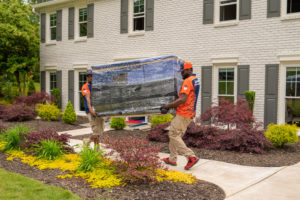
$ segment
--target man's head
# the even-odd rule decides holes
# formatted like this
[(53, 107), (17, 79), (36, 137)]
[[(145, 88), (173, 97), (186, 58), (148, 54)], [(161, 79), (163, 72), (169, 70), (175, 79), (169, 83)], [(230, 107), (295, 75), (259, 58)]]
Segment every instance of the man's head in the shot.
[(92, 70), (90, 69), (89, 68), (86, 72), (87, 79), (90, 84), (92, 81)]
[(188, 62), (185, 62), (181, 64), (181, 74), (183, 79), (187, 79), (185, 78), (189, 77), (189, 75), (193, 73), (192, 63)]

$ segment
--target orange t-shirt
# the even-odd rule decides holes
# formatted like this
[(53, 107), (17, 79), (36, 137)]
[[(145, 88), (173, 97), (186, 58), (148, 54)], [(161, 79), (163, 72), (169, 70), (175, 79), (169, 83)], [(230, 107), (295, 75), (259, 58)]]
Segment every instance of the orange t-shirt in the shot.
[(181, 94), (185, 94), (188, 96), (186, 102), (180, 105), (176, 108), (176, 114), (182, 116), (182, 117), (193, 118), (195, 117), (196, 106), (199, 93), (200, 85), (198, 80), (195, 74), (191, 74), (188, 78), (185, 79), (181, 87), (179, 98), (183, 95)]

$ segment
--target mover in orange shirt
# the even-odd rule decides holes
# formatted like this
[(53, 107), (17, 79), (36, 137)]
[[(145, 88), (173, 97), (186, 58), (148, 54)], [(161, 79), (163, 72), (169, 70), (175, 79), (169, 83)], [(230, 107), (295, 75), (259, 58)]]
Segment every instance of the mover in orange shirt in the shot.
[(184, 80), (180, 91), (179, 98), (173, 102), (166, 105), (162, 106), (161, 110), (167, 110), (170, 108), (176, 108), (176, 115), (172, 121), (170, 126), (169, 135), (170, 143), (169, 141), (170, 158), (163, 158), (163, 161), (167, 164), (171, 165), (176, 166), (177, 156), (179, 154), (184, 156), (187, 158), (188, 162), (185, 167), (186, 170), (190, 169), (193, 166), (200, 160), (196, 157), (194, 152), (189, 148), (186, 145), (182, 139), (185, 133), (188, 126), (191, 122), (195, 116), (197, 100), (199, 92), (200, 85), (198, 80), (196, 76), (193, 72), (192, 64), (190, 62), (186, 62), (181, 65), (181, 74)]

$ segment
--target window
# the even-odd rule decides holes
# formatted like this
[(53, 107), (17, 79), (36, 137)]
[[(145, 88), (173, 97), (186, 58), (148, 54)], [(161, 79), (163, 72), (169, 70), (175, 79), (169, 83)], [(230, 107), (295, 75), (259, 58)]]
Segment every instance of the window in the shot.
[(236, 20), (237, 18), (237, 0), (220, 0), (220, 21)]
[(56, 84), (56, 72), (50, 72), (50, 93), (52, 93), (52, 90), (57, 87)]
[(56, 40), (56, 14), (50, 14), (50, 39), (52, 40)]
[(80, 37), (84, 37), (87, 36), (87, 8), (82, 8), (80, 9), (79, 10), (79, 35)]
[(82, 97), (81, 89), (83, 85), (87, 82), (86, 73), (84, 72), (79, 72), (79, 110), (81, 111), (85, 111), (84, 100), (83, 95)]
[(287, 11), (288, 15), (290, 13), (295, 13), (300, 12), (300, 1), (298, 0), (287, 0)]
[(145, 12), (144, 0), (134, 0), (133, 9), (133, 31), (139, 31), (144, 30)]
[(286, 70), (286, 99), (285, 97), (286, 103), (286, 122), (289, 123), (293, 123), (300, 122), (300, 66), (298, 67), (287, 67)]
[(234, 97), (234, 68), (219, 68), (218, 75), (218, 99), (224, 98), (228, 100), (232, 103), (234, 103), (235, 98)]

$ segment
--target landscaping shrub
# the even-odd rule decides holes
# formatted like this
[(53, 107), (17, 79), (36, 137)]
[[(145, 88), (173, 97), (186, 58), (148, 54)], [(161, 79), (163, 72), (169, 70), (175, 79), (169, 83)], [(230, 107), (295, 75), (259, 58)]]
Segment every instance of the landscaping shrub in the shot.
[(119, 158), (111, 163), (115, 167), (116, 173), (120, 174), (122, 178), (125, 183), (134, 183), (134, 184), (146, 182), (152, 182), (156, 181), (155, 175), (157, 175), (155, 171), (160, 168), (163, 168), (163, 166), (158, 155), (160, 147), (155, 147), (149, 144), (148, 140), (144, 140), (134, 137), (128, 137), (116, 140), (112, 140), (108, 137), (103, 137), (103, 143), (105, 143), (107, 147), (112, 149), (112, 153), (118, 152)]
[(27, 95), (30, 96), (34, 93), (35, 93), (35, 89), (34, 82), (33, 80), (30, 80), (28, 84), (28, 90)]
[(14, 86), (13, 88), (13, 83), (8, 81), (9, 82), (5, 82), (1, 87), (2, 93), (4, 95), (4, 99), (9, 102), (12, 103), (13, 103), (14, 100), (17, 95), (18, 97), (18, 92), (16, 88)]
[(4, 132), (7, 128), (7, 127), (1, 124), (0, 125), (0, 134)]
[(55, 131), (51, 129), (45, 129), (43, 130), (26, 134), (22, 134), (20, 135), (24, 136), (24, 140), (20, 143), (20, 146), (24, 148), (34, 148), (44, 140), (53, 140), (61, 144), (62, 144), (63, 150), (65, 152), (74, 152), (73, 148), (70, 147), (68, 143), (71, 136), (72, 135), (66, 134), (59, 134)]
[(43, 92), (36, 92), (38, 93), (34, 93), (30, 96), (21, 96), (16, 98), (15, 100), (16, 104), (22, 104), (28, 106), (35, 106), (37, 104), (44, 104), (48, 103), (51, 104), (57, 100), (53, 97), (54, 96), (47, 94), (49, 93)]
[(2, 104), (0, 104), (0, 119), (2, 119), (2, 117), (6, 112), (7, 106)]
[(54, 140), (42, 140), (41, 142), (36, 149), (36, 151), (39, 157), (42, 158), (49, 160), (53, 160), (61, 156), (62, 156), (63, 153), (61, 144)]
[(0, 110), (0, 118), (5, 121), (18, 121), (18, 122), (30, 120), (34, 119), (37, 115), (36, 111), (33, 108), (25, 106), (13, 104), (14, 105), (8, 106), (1, 112)]
[(52, 97), (53, 95), (56, 100), (54, 103), (58, 108), (61, 108), (60, 101), (61, 96), (61, 92), (60, 89), (56, 88), (53, 88), (52, 92), (51, 93)]
[(113, 128), (117, 130), (123, 130), (126, 125), (125, 120), (124, 118), (112, 118), (111, 121), (111, 128)]
[(275, 148), (282, 148), (285, 144), (290, 143), (294, 143), (298, 141), (297, 130), (297, 126), (295, 125), (282, 124), (280, 125), (273, 124), (269, 124), (265, 133), (265, 137), (271, 141)]
[(253, 114), (254, 109), (255, 95), (256, 94), (255, 91), (245, 91), (245, 97), (248, 103), (249, 108)]
[(81, 158), (82, 159), (78, 168), (79, 171), (85, 171), (83, 172), (91, 171), (96, 168), (97, 164), (102, 160), (104, 159), (103, 156), (103, 151), (97, 151), (96, 148), (94, 149), (88, 147), (84, 147), (82, 151), (78, 153)]
[(68, 101), (67, 106), (65, 110), (62, 118), (64, 122), (69, 124), (75, 122), (77, 120), (77, 116), (73, 107), (70, 101)]
[(21, 135), (21, 133), (25, 134), (29, 132), (30, 130), (29, 128), (23, 125), (19, 125), (12, 127), (8, 129), (4, 132), (5, 139), (7, 143), (6, 142), (5, 150), (10, 150), (18, 148), (19, 143), (22, 139), (23, 135)]
[(47, 105), (39, 104), (37, 109), (38, 113), (38, 117), (39, 116), (43, 119), (49, 121), (51, 121), (58, 120), (61, 114), (60, 109), (56, 107), (58, 106), (52, 105)]
[(171, 123), (168, 123), (164, 124), (160, 124), (152, 126), (151, 127), (150, 132), (147, 137), (147, 138), (149, 141), (162, 142), (169, 142), (168, 131), (164, 131), (164, 129), (168, 127), (170, 124)]
[(168, 115), (164, 115), (152, 116), (151, 119), (151, 126), (154, 126), (160, 124), (165, 124), (172, 121), (173, 117), (173, 115), (169, 114)]

